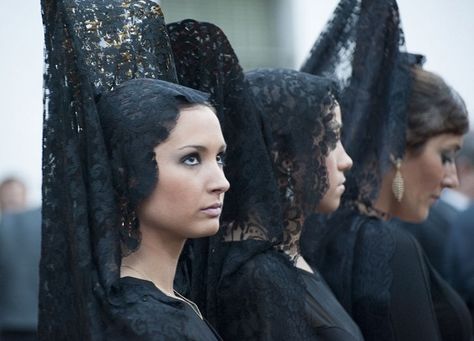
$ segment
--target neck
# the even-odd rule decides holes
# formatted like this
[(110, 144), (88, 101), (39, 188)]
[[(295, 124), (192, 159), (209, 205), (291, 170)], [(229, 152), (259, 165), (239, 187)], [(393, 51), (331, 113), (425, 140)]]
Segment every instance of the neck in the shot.
[(138, 250), (122, 259), (121, 277), (130, 276), (153, 282), (161, 291), (170, 296), (174, 296), (173, 285), (177, 265), (179, 257), (185, 242), (185, 239), (163, 230), (158, 230), (157, 228), (140, 225), (142, 240)]
[(392, 183), (394, 175), (394, 172), (390, 171), (383, 176), (379, 194), (373, 206), (375, 210), (381, 213), (381, 218), (385, 220), (392, 216), (396, 216), (397, 208), (397, 203), (395, 198), (392, 192)]
[[(295, 218), (285, 220), (285, 228), (283, 232), (283, 241), (281, 247), (284, 252), (296, 263), (300, 255), (300, 247), (299, 242), (302, 230), (303, 218), (301, 213), (297, 213)], [(300, 210), (296, 210), (297, 212), (301, 212)]]

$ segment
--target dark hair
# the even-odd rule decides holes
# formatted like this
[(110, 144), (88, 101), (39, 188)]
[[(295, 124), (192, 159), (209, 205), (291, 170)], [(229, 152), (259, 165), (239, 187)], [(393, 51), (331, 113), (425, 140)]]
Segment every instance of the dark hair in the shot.
[(139, 202), (146, 198), (152, 192), (157, 180), (157, 167), (154, 158), (154, 148), (165, 140), (175, 125), (178, 118), (180, 109), (186, 106), (200, 104), (207, 105), (207, 95), (201, 92), (175, 84), (153, 79), (135, 79), (123, 83), (114, 90), (101, 96), (98, 105), (98, 109), (104, 134), (105, 143), (107, 147), (112, 168), (114, 185), (119, 197), (125, 196), (131, 205), (131, 209), (135, 209)]
[(208, 97), (205, 93), (175, 84), (153, 79), (135, 79), (124, 82), (115, 89), (100, 96), (98, 104), (98, 110), (111, 170), (112, 180), (120, 211), (122, 222), (121, 238), (127, 250), (135, 250), (139, 244), (138, 221), (134, 211), (142, 201), (149, 196), (157, 184), (159, 176), (159, 169), (155, 159), (154, 148), (166, 140), (174, 127), (179, 117), (180, 110), (187, 106), (198, 105), (208, 105)]
[(408, 104), (407, 123), (407, 134), (406, 143), (407, 149), (415, 150), (421, 149), (430, 138), (441, 134), (449, 134), (464, 135), (468, 130), (469, 126), (467, 109), (463, 100), (457, 92), (448, 85), (445, 82), (441, 77), (431, 72), (424, 70), (420, 67), (412, 67), (412, 74), (413, 79), (410, 97)]

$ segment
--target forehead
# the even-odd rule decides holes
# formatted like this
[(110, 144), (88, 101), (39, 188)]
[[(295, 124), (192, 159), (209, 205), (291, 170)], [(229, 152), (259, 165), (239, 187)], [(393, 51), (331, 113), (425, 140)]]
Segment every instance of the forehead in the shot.
[(430, 144), (435, 147), (450, 148), (458, 149), (462, 146), (463, 140), (463, 135), (451, 134), (440, 134), (433, 137), (428, 140), (428, 144)]
[(166, 142), (181, 144), (182, 143), (223, 143), (224, 139), (222, 133), (219, 121), (214, 112), (208, 107), (204, 105), (194, 105), (192, 106), (187, 106), (181, 109), (175, 126), (172, 130), (169, 137)]

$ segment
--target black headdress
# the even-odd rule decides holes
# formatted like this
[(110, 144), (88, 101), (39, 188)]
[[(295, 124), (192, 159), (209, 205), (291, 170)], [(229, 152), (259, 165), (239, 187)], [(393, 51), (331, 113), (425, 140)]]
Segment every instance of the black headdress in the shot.
[(405, 150), (406, 110), (410, 88), (410, 73), (407, 56), (404, 52), (404, 39), (396, 0), (341, 0), (330, 20), (312, 48), (310, 55), (302, 67), (302, 71), (318, 75), (326, 75), (339, 78), (342, 87), (340, 104), (342, 111), (343, 128), (342, 141), (355, 164), (347, 175), (345, 202), (359, 201), (370, 207), (378, 193), (382, 175), (390, 165), (390, 154), (395, 158), (402, 158)]
[[(306, 217), (315, 211), (321, 198), (327, 190), (329, 185), (325, 162), (326, 157), (336, 145), (338, 137), (335, 130), (333, 110), (336, 105), (335, 97), (337, 93), (335, 86), (330, 80), (305, 73), (282, 69), (259, 69), (247, 73), (246, 77), (250, 84), (251, 95), (258, 108), (266, 136), (267, 148), (272, 160), (274, 176), (277, 182), (284, 226), (283, 240), (279, 243), (283, 250), (288, 251), (298, 246), (302, 223)], [(240, 152), (245, 153), (243, 147)]]
[[(210, 321), (214, 322), (217, 315), (215, 291), (225, 257), (226, 248), (222, 242), (233, 231), (232, 226), (245, 226), (248, 233), (257, 238), (265, 238), (276, 233), (267, 230), (267, 227), (274, 227), (279, 221), (278, 209), (275, 201), (269, 198), (276, 198), (276, 191), (272, 177), (267, 176), (272, 173), (269, 159), (255, 113), (254, 105), (246, 100), (247, 85), (244, 79), (244, 74), (237, 57), (227, 38), (220, 28), (210, 23), (188, 20), (169, 24), (167, 27), (173, 51), (179, 83), (210, 93), (210, 102), (215, 106), (228, 147), (227, 151), (225, 172), (231, 186), (225, 197), (224, 209), (221, 219), (221, 229), (215, 237), (188, 242), (179, 269), (189, 279), (185, 282), (191, 283), (190, 295), (200, 307)], [(239, 153), (237, 149), (244, 145), (248, 147), (248, 153)], [(254, 212), (276, 212), (259, 216)], [(255, 192), (255, 188), (266, 189)]]
[[(128, 144), (123, 140), (136, 135), (144, 136), (140, 143), (148, 145), (166, 137), (168, 126), (152, 134), (140, 116), (143, 110), (153, 110), (150, 102), (138, 103), (142, 97), (155, 92), (171, 92), (189, 101), (194, 95), (200, 102), (206, 98), (201, 94), (192, 94), (182, 87), (159, 84), (149, 80), (132, 82), (122, 88), (117, 85), (132, 78), (157, 78), (169, 81), (176, 81), (172, 56), (161, 10), (154, 1), (104, 1), (42, 0), (46, 48), (44, 134), (43, 139), (43, 220), (42, 253), (40, 269), (40, 311), (39, 334), (42, 339), (103, 339), (104, 326), (114, 319), (115, 311), (109, 300), (111, 286), (120, 277), (121, 244), (120, 221), (124, 211), (119, 202), (120, 194), (125, 194), (131, 200), (125, 204), (131, 211), (153, 183), (144, 183), (140, 172), (154, 170), (156, 166), (151, 158), (142, 170), (135, 166), (149, 156), (131, 155), (144, 145)], [(116, 118), (106, 115), (123, 103), (114, 103), (111, 98), (120, 100), (124, 90), (144, 85), (144, 93), (130, 100), (129, 105), (134, 104), (137, 116), (118, 119), (116, 129), (103, 132), (102, 123), (109, 128)], [(99, 117), (96, 101), (102, 94), (116, 88), (115, 95), (104, 95), (101, 101), (103, 116)], [(127, 118), (130, 124), (124, 131), (120, 125)], [(151, 182), (156, 181), (156, 176), (146, 176)], [(109, 140), (115, 142), (112, 147), (104, 142)], [(118, 179), (123, 179), (123, 183), (113, 183)], [(123, 173), (121, 178), (112, 172)], [(118, 192), (114, 192), (114, 185), (118, 185)]]
[[(317, 323), (310, 321), (305, 313), (305, 285), (293, 261), (297, 253), (301, 224), (306, 215), (314, 211), (327, 186), (325, 158), (337, 141), (332, 111), (335, 105), (333, 82), (319, 77), (291, 70), (273, 69), (261, 69), (246, 73), (246, 79), (249, 84), (247, 100), (255, 105), (257, 129), (253, 132), (259, 134), (264, 145), (242, 143), (236, 146), (235, 153), (242, 156), (247, 172), (240, 172), (243, 165), (228, 169), (228, 173), (239, 177), (241, 182), (263, 184), (257, 177), (263, 175), (267, 180), (267, 187), (254, 187), (243, 200), (259, 203), (255, 198), (261, 198), (261, 192), (272, 190), (265, 199), (274, 202), (278, 210), (269, 211), (265, 205), (256, 206), (253, 211), (243, 212), (245, 216), (235, 216), (236, 223), (228, 222), (225, 238), (216, 248), (227, 249), (215, 292), (216, 302), (215, 323), (223, 337), (230, 339), (312, 339), (317, 333)], [(260, 223), (270, 221), (265, 217), (276, 213), (278, 218), (274, 225), (258, 228)], [(265, 149), (266, 157), (258, 159), (251, 158), (256, 149)], [(269, 163), (270, 173), (260, 174), (256, 171), (264, 163)], [(260, 236), (257, 231), (267, 231)]]

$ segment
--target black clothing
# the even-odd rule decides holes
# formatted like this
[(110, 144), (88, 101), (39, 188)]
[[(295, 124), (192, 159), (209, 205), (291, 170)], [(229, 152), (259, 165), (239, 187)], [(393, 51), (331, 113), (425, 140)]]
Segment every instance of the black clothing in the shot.
[(446, 250), (447, 279), (460, 294), (466, 303), (470, 311), (473, 322), (474, 323), (474, 253), (473, 249), (474, 239), (474, 231), (472, 223), (474, 220), (474, 205), (471, 204), (467, 209), (460, 213), (454, 220), (450, 230), (450, 236), (448, 237)]
[[(471, 340), (472, 328), (468, 311), (459, 297), (431, 266), (415, 238), (401, 229), (399, 221), (394, 220), (387, 222), (346, 209), (327, 220), (325, 228), (332, 231), (336, 236), (319, 255), (319, 259), (310, 260), (320, 265), (320, 271), (341, 303), (352, 316), (360, 328), (366, 340)], [(340, 221), (353, 223), (347, 225), (340, 225)]]
[(313, 318), (312, 325), (319, 325), (317, 335), (333, 340), (362, 340), (363, 338), (357, 326), (344, 309), (336, 299), (324, 280), (315, 269), (313, 274), (301, 269), (298, 269), (304, 281), (306, 289), (306, 295), (305, 310), (307, 315)]
[(8, 331), (11, 336), (15, 331), (24, 336), (29, 332), (34, 335), (37, 329), (38, 317), (38, 295), (39, 277), (38, 268), (40, 260), (41, 234), (41, 208), (17, 213), (4, 213), (0, 219), (0, 328), (2, 332)]
[(116, 311), (113, 315), (117, 317), (107, 323), (106, 337), (111, 340), (159, 340), (163, 339), (190, 340), (220, 340), (220, 338), (205, 321), (201, 319), (189, 304), (181, 300), (167, 296), (162, 292), (151, 282), (131, 277), (122, 277), (112, 287), (110, 301)]
[[(312, 274), (295, 267), (287, 255), (270, 247), (263, 251), (248, 254), (246, 261), (237, 269), (233, 272), (223, 276), (219, 283), (219, 288), (217, 292), (220, 318), (217, 325), (223, 338), (227, 340), (357, 340), (363, 340), (358, 328), (339, 304), (329, 289), (317, 274)], [(246, 251), (263, 247), (265, 243), (258, 241), (231, 242), (228, 258), (241, 257)]]
[(453, 222), (459, 212), (454, 207), (442, 200), (438, 200), (431, 208), (428, 216), (426, 220), (420, 223), (411, 223), (405, 222), (401, 223), (401, 227), (412, 234), (417, 240), (423, 249), (430, 262), (436, 270), (443, 278), (448, 279), (450, 267), (446, 260), (446, 256), (449, 238), (452, 233)]

